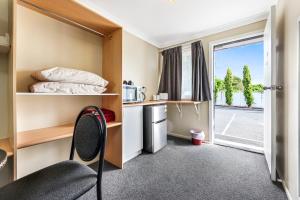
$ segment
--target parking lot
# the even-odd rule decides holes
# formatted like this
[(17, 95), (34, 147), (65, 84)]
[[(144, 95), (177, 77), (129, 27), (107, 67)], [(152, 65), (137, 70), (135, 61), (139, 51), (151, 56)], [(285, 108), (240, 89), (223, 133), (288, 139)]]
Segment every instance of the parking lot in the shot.
[(245, 108), (231, 107), (215, 106), (215, 133), (216, 133), (215, 137), (221, 139), (227, 138), (229, 140), (231, 139), (237, 141), (242, 141), (242, 143), (247, 143), (261, 147), (263, 146), (263, 142), (264, 138), (263, 136), (264, 126), (264, 118), (263, 109), (251, 109)]

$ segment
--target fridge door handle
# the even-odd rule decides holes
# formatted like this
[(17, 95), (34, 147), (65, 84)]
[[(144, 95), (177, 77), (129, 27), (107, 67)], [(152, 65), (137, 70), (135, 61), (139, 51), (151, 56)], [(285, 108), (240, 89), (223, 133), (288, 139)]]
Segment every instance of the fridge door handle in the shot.
[(166, 121), (166, 119), (164, 119), (154, 122), (154, 124), (158, 124), (162, 122)]

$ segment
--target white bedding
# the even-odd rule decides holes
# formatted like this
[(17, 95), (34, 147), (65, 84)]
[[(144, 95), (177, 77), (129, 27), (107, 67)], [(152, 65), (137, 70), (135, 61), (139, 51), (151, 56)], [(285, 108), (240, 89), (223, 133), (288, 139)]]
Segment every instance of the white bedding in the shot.
[(90, 72), (75, 69), (69, 68), (57, 67), (53, 67), (55, 68), (51, 68), (44, 70), (35, 72), (30, 75), (35, 79), (39, 81), (48, 82), (58, 82), (73, 83), (77, 83), (95, 85), (103, 87), (105, 87), (108, 85), (108, 81), (107, 81), (98, 75)]
[(30, 86), (30, 91), (34, 93), (52, 93), (71, 94), (101, 94), (106, 91), (106, 88), (100, 86), (83, 84), (73, 83), (52, 82), (51, 82), (39, 82)]

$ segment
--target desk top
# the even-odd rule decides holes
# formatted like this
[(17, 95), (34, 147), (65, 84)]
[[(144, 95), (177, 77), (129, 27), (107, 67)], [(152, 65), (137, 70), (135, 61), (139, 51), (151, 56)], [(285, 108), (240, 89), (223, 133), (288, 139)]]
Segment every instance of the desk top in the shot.
[(198, 104), (202, 102), (198, 102), (189, 100), (170, 101), (171, 100), (160, 100), (158, 101), (147, 101), (136, 103), (127, 103), (123, 104), (123, 107), (127, 107), (142, 106), (152, 105), (167, 104)]

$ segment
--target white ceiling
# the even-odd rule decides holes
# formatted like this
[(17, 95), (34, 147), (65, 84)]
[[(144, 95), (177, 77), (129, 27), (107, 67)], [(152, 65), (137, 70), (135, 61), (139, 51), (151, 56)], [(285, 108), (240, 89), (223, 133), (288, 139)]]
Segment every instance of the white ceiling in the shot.
[(276, 0), (173, 0), (174, 2), (170, 0), (78, 0), (82, 3), (118, 24), (128, 31), (156, 46), (161, 48), (192, 39), (211, 33), (222, 31), (240, 25), (244, 25), (266, 18), (270, 6), (275, 4)]

